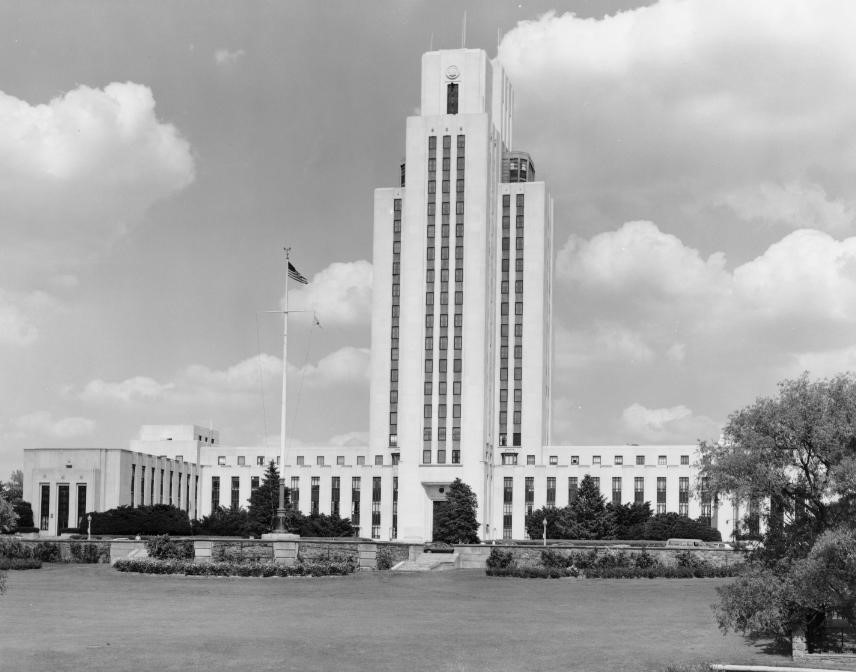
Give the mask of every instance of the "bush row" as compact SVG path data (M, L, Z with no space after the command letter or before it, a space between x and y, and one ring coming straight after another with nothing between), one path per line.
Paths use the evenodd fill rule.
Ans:
M163 560L170 559L193 559L195 555L193 540L179 540L173 539L167 534L154 537L146 540L145 544L148 553L151 558Z
M659 560L644 550L635 554L631 554L624 551L600 554L594 549L587 551L564 553L548 548L541 552L541 564L545 567L574 567L581 570L596 568L600 569L616 567L629 568L647 568L659 565Z
M0 570L15 570L38 569L42 567L42 560L19 558L0 558Z
M623 579L644 578L712 578L737 576L741 569L737 566L726 566L718 567L706 565L693 567L681 566L656 566L645 568L633 567L593 568L584 571L585 578Z
M134 572L148 574L179 574L199 576L235 576L254 577L317 576L345 575L353 573L356 567L353 561L333 562L299 562L293 566L287 566L273 562L217 562L199 563L183 560L129 559L116 561L113 568L123 572Z
M58 544L53 542L38 542L34 544L26 544L15 538L0 538L0 558L15 559L33 559L40 560L44 562L57 562L61 560L60 548Z
M486 572L488 576L531 578L560 578L575 577L579 575L579 571L572 567L564 568L552 568L532 566L512 566L501 568L489 568Z

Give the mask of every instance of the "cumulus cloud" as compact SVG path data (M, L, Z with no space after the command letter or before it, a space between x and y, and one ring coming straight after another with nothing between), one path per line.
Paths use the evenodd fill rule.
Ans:
M300 308L315 310L323 327L369 324L371 316L372 265L368 261L360 260L352 262L335 262L312 277L308 285L298 287L289 291L289 307Z
M32 344L38 337L39 331L36 323L38 318L42 314L53 304L53 300L48 295L41 292L24 293L10 292L0 289L0 345L25 346Z
M688 441L686 437L691 437L690 442L699 439L710 440L719 436L720 430L717 424L709 418L694 416L692 410L683 405L661 408L648 408L638 403L634 403L622 410L621 423L634 442L662 442L676 440L680 442Z
M307 384L316 387L322 387L334 385L357 384L364 384L368 382L369 376L370 353L368 348L361 348L346 346L320 359L317 364L309 364L294 371L298 377L303 377Z
M46 411L38 411L20 417L15 420L14 425L20 437L36 435L60 439L66 439L90 435L94 432L96 424L94 420L83 417L67 417L55 419L52 414Z
M759 0L749 3L738 0L662 0L651 5L596 20L552 13L520 24L504 36L498 54L516 88L517 118L538 121L520 126L516 135L548 171L551 183L565 185L559 195L569 221L623 221L641 216L662 220L665 212L698 214L715 204L727 203L738 217L748 220L762 219L794 228L809 226L831 231L854 231L856 148L850 92L856 87L856 47L849 27L856 22L856 6L848 0Z
M108 382L97 378L87 383L79 396L84 401L97 403L112 402L129 403L135 401L142 401L160 397L175 385L170 384L162 384L151 378L142 376L138 376L119 382Z
M0 200L4 204L0 220L4 233L4 244L0 253L1 280L20 280L19 275L61 270L76 265L101 250L137 222L150 205L183 189L194 180L195 168L190 146L173 125L157 120L153 92L146 86L130 82L109 84L102 89L80 86L44 104L34 105L0 91Z
M327 443L332 446L353 447L363 447L368 445L369 437L368 432L358 431L353 431L342 434L339 434L331 437Z
M218 49L214 55L214 59L217 64L223 66L232 65L238 62L241 58L245 56L245 51L242 49L231 51L227 49Z

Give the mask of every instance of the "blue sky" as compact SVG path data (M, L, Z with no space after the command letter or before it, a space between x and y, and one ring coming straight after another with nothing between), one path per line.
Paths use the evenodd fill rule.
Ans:
M498 53L516 89L515 147L530 151L556 199L556 344L554 440L567 443L684 442L716 437L728 413L808 368L816 377L856 368L856 132L852 96L856 79L856 47L848 33L856 8L844 0L666 1L646 5L599 2L297 2L213 3L11 2L0 5L0 393L0 475L19 465L24 446L125 446L142 423L213 422L227 443L278 442L279 323L260 311L278 307L282 292L282 245L292 245L294 262L313 283L291 299L318 310L323 330L298 317L291 323L290 441L310 443L361 441L367 430L372 188L396 184L407 115L417 112L420 54L429 48L459 47L462 10L467 9L467 45Z

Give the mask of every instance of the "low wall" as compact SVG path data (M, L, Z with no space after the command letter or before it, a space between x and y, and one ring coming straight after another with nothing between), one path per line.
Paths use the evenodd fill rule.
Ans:
M744 563L745 558L743 552L726 549L692 549L666 548L662 545L654 546L633 545L632 547L613 547L602 545L561 545L551 544L545 548L565 555L594 552L598 556L624 554L631 557L645 552L665 566L677 566L677 553L690 552L694 556L713 566L726 566ZM541 564L541 556L544 546L495 544L497 545L455 545L455 549L460 558L461 568L468 569L486 568L486 561L493 548L511 552L518 565L536 566Z

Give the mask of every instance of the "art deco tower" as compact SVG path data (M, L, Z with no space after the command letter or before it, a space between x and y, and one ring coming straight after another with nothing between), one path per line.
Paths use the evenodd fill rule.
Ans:
M394 530L398 538L431 539L433 506L450 482L459 477L477 493L483 537L491 521L500 518L491 499L494 463L514 459L520 450L541 457L549 438L551 339L552 204L544 183L534 181L534 165L527 153L512 151L512 89L500 65L480 50L464 49L429 52L422 57L421 114L407 118L406 153L399 187L375 190L370 452L390 452L399 472Z

